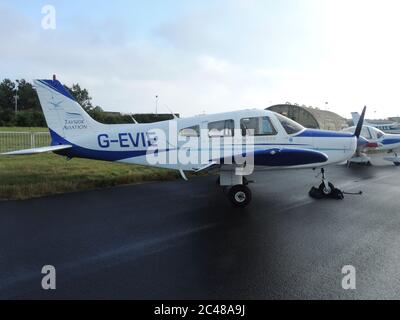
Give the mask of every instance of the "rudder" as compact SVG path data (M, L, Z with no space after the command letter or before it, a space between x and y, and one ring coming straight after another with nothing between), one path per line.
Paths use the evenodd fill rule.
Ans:
M57 80L53 79L54 80L35 80L34 83L46 121L48 128L56 133L60 136L65 138L81 134L88 130L92 130L101 124L92 119L78 103L67 89Z

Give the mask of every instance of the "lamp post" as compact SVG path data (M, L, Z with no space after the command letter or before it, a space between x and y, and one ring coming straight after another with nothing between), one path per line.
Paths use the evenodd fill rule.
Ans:
M158 95L155 96L156 100L156 115L158 115Z
M18 86L16 89L16 92L14 96L15 106L15 114L17 114L18 108L18 98L19 100L18 91Z

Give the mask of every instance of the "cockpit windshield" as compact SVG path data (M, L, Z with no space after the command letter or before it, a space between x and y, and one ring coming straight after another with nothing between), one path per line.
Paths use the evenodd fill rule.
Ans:
M377 128L373 127L371 128L374 132L375 130L375 132L377 139L379 139L384 136L384 132Z
M382 138L385 134L384 132L377 128L370 126L365 126L365 124L362 128L361 133L360 135L365 138L368 139L378 139ZM356 128L355 126L344 129L343 131L348 132L355 133Z
M287 133L288 134L290 135L295 134L305 129L303 126L296 122L280 114L276 113L275 114L277 118L280 122Z

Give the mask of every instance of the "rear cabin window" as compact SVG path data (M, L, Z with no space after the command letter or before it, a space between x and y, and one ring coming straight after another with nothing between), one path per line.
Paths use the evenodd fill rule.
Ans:
M211 122L208 124L209 136L212 137L232 137L234 134L234 120L223 120L221 121Z
M187 128L181 129L179 133L181 136L188 137L200 137L200 128L197 124L196 126L189 127Z
M254 117L250 118L247 118L241 119L240 124L241 128L242 136L265 136L276 135L277 133L276 129L273 126L269 117Z

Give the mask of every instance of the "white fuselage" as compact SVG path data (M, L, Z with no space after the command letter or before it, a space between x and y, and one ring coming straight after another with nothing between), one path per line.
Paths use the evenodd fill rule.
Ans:
M370 125L364 125L361 132L361 136L368 140L371 143L376 143L377 146L372 149L374 150L380 151L399 150L400 148L400 134L391 134L385 133L377 128ZM344 130L347 132L354 132L356 127L352 127Z
M64 128L62 132L54 133L62 140L58 143L71 143L74 147L67 155L73 157L80 157L113 161L135 164L155 166L172 169L190 171L198 170L217 158L212 155L220 153L225 157L233 156L237 153L237 147L243 148L247 142L242 134L243 130L242 122L246 119L268 117L274 130L273 134L252 136L252 147L255 152L272 149L276 150L285 149L317 151L327 156L327 160L316 163L281 165L260 165L264 168L272 169L281 168L313 168L343 162L351 158L356 150L357 140L352 134L327 131L313 130L302 128L291 134L284 128L276 113L264 110L244 110L234 112L206 115L147 124L106 125L87 123L82 129L76 128ZM229 128L223 128L215 134L210 132L210 125L218 127L224 121L229 124ZM156 164L149 160L149 154L155 154L159 157L163 156L166 160ZM233 129L233 137L229 135L230 140L221 136ZM187 134L187 130L195 131L200 130L201 135Z

